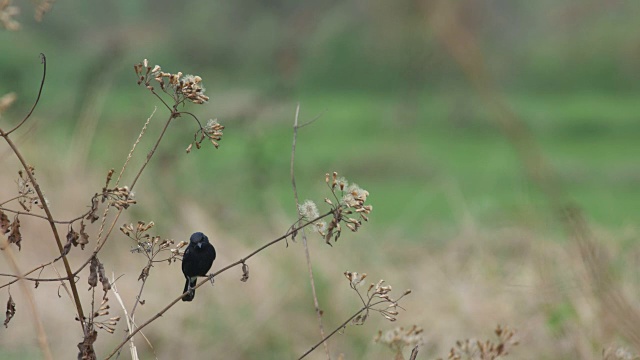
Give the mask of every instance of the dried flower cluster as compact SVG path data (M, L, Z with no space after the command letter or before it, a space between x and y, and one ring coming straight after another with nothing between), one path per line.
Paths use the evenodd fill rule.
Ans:
M159 236L153 236L146 232L155 226L153 220L147 224L140 220L136 225L130 224L124 224L120 227L120 231L135 242L137 244L130 251L134 253L142 253L151 261L147 267L145 268L140 276L141 279L146 279L152 262L167 261L171 263L177 260L183 254L180 250L188 244L183 240L176 246L172 248L175 242L171 239L163 239ZM169 257L159 260L155 260L156 255L169 250Z
M41 210L43 207L31 181L31 178L21 170L17 171L19 176L17 182L19 195L17 199L22 208L27 212L31 212L33 205L37 205ZM28 171L30 172L31 176L35 177L35 169L30 165ZM45 201L49 202L45 197Z
M102 195L102 202L108 201L109 206L112 206L119 210L126 209L131 205L136 204L136 200L134 200L134 193L130 191L126 185L122 187L116 187L112 189L107 189Z
M367 275L366 273L361 273L345 271L344 275L349 281L349 285L358 295L365 308L364 313L358 315L353 319L353 323L360 325L364 323L368 317L370 311L374 311L379 313L385 318L390 321L396 321L396 317L399 313L398 308L403 309L399 305L399 301L405 296L411 293L411 290L406 290L399 298L395 299L391 298L389 294L392 290L391 285L384 285L385 281L380 279L377 283L371 283L366 292L366 298L361 294L359 289Z
M363 221L368 221L368 215L372 210L372 205L365 205L369 192L361 188L356 184L351 184L343 177L338 177L337 171L331 174L327 173L325 176L325 181L329 187L335 202L328 198L324 200L331 208L332 220L328 223L322 220L316 220L313 224L313 230L322 236L327 244L331 245L330 241L333 237L334 243L340 237L342 229L341 223L353 232L358 231ZM319 216L318 208L312 200L307 200L298 206L298 211L302 219L311 220L317 219Z
M375 342L383 344L389 347L396 355L395 359L397 360L404 359L402 352L407 347L412 348L424 344L423 329L415 325L410 328L405 330L403 327L397 327L384 333L384 335L380 330L374 340Z
M95 318L102 317L109 315L109 311L110 307L108 304L109 299L105 297L102 301L99 309L93 313L94 322L93 320L94 326L109 333L114 333L116 324L120 320L120 316L111 317L100 321L95 320Z
M508 328L498 325L494 331L498 339L496 342L488 340L484 342L478 340L468 339L461 341L457 341L455 347L451 348L447 360L490 360L499 359L509 354L509 351L519 343L515 337L515 331Z
M11 5L12 0L0 0L0 24L6 29L10 31L18 31L20 28L20 23L13 18L20 14L20 9L16 6Z
M160 89L172 97L176 105L189 101L196 104L202 104L208 101L209 97L204 94L205 89L202 85L202 79L200 76L188 75L183 76L183 72L171 73L163 72L159 65L151 67L147 59L144 59L143 62L134 65L134 69L138 77L138 84L144 84L149 90L154 91L154 87L150 84L153 81L157 82L160 87Z
M220 146L218 142L222 139L223 131L225 127L219 123L217 119L210 119L205 126L200 128L199 130L194 133L194 140L187 148L185 152L190 153L194 144L198 150L202 147L202 143L205 139L209 139L209 140L216 149Z

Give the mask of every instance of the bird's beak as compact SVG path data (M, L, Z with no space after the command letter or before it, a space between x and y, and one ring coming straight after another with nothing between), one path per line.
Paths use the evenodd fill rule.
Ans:
M202 242L199 242L197 245L197 246L200 250L202 246Z

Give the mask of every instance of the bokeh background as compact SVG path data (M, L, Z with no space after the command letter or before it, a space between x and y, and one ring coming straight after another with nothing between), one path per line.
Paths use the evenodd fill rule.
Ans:
M332 330L359 308L359 301L342 275L345 270L368 273L372 280L383 278L396 289L413 289L396 324L373 315L364 326L351 326L330 341L332 358L344 353L344 359L392 359L395 353L372 341L378 331L415 324L425 329L419 359L445 358L457 339L490 339L497 323L516 328L520 342L509 357L520 359L601 359L603 349L622 346L636 354L638 341L595 291L579 248L564 231L553 193L582 209L601 254L606 254L610 284L628 298L630 318L638 304L640 252L638 245L640 94L640 2L611 0L475 0L266 1L105 1L58 0L40 23L33 19L34 4L18 1L20 31L0 31L0 95L14 91L19 99L0 119L0 128L7 130L28 112L36 95L41 75L38 53L47 54L47 78L41 100L31 119L12 137L32 165L57 217L65 220L86 211L90 196L101 190L108 169L120 169L145 120L158 108L123 181L131 181L167 118L159 101L137 84L132 65L145 58L167 71L201 75L210 102L186 107L203 119L216 118L227 127L219 150L208 147L185 154L196 128L186 117L174 122L136 189L137 203L119 222L155 221L157 235L182 241L193 231L204 231L219 250L214 269L226 265L285 232L296 217L289 167L295 109L300 103L300 122L321 118L299 131L295 168L299 197L320 202L328 196L323 175L334 170L368 190L374 211L359 233L345 233L332 248L311 234L309 245L325 328ZM250 261L250 282L240 283L240 269L222 274L213 287L202 287L193 303L180 303L144 331L154 350L142 338L137 341L140 358L295 359L319 339L302 243L272 247ZM55 284L43 284L34 292L55 358L75 357L81 337L69 299ZM138 276L145 258L130 252L131 241L115 232L102 256L108 272L121 277L116 284L130 308L139 287ZM12 286L19 312L0 337L0 359L41 358L21 288ZM145 321L178 295L184 284L178 264L154 266L137 313L138 322ZM24 217L23 248L17 255L23 271L52 258L57 253L46 223ZM0 147L0 202L15 196L18 163L6 143ZM100 333L96 346L102 358L124 337L122 324L114 335ZM71 263L80 263L89 254L74 248ZM79 283L81 294L90 305L84 276ZM554 191L544 191L547 178L553 178ZM326 359L321 347L309 358ZM112 314L122 313L112 298ZM88 228L94 242L97 224ZM2 302L9 296L5 287L0 292ZM0 271L11 272L3 259ZM50 268L42 276L56 276Z

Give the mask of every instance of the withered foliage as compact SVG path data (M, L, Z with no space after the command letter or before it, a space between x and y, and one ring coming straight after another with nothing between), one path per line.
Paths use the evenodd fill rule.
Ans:
M89 236L86 232L86 226L82 220L80 223L80 231L79 233L73 229L73 225L70 225L66 236L67 242L64 247L64 255L68 254L72 245L76 248L79 244L82 250L84 250L85 246L89 241Z
M16 313L16 305L14 301L13 300L11 295L9 295L9 300L8 298L7 304L6 315L4 323L5 327L8 328L8 324Z
M90 289L96 287L99 280L103 287L104 294L102 299L105 299L108 291L111 289L111 285L105 273L105 270L103 265L95 255L91 260L89 267L89 271L88 284L90 285Z
M90 330L85 336L82 342L77 344L79 351L78 356L78 360L96 360L97 358L93 345L97 339L97 335L98 335L96 330Z
M20 221L18 217L18 215L16 215L13 222L10 227L10 234L8 237L9 243L12 243L17 245L19 250L21 250L21 246L22 236L20 230Z
M243 263L242 266L242 270L243 274L241 280L243 282L247 282L249 279L249 266L245 263Z
M10 232L10 227L11 223L7 215L1 210L0 211L0 231L4 234L8 234L6 233Z

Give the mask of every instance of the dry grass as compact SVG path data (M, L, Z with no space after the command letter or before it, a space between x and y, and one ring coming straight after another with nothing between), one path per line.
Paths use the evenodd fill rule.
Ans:
M445 357L457 340L469 338L489 339L496 324L506 324L516 329L520 344L512 352L512 359L602 359L602 350L620 343L611 326L612 318L585 285L581 259L572 247L540 228L512 227L497 229L484 229L476 225L465 225L456 236L436 242L430 241L438 234L427 234L421 239L399 239L365 228L359 236L342 240L332 249L319 239L311 239L310 246L326 326L332 328L358 308L358 300L344 283L344 270L366 271L373 276L384 276L389 283L414 290L404 306L408 312L400 314L398 324L407 327L416 324L424 328L425 344L417 358ZM214 353L225 359L263 358L260 349L271 349L277 354L292 358L317 341L317 329L301 243L290 243L288 248L283 244L268 250L251 264L251 279L246 283L240 283L241 270L231 271L216 279L215 287L205 286L195 304L179 304L145 331L160 359L197 358ZM231 262L277 234L261 232L251 239L238 239L232 234L222 232L201 204L192 199L177 205L179 216L166 236L179 240L195 228L209 234L219 252L213 270ZM34 294L55 358L70 358L78 352L65 339L82 337L78 328L69 326L75 308L67 295L52 283L43 283ZM394 353L372 342L376 332L393 327L381 320L372 318L365 326L347 328L346 334L331 340L330 348L334 356L344 352L345 358L390 359ZM140 321L151 316L181 291L182 275L178 265L159 264L153 270L136 317ZM138 290L137 275L145 263L129 251L130 243L120 234L105 250L103 257L108 273L128 274L117 281L123 299L133 299ZM56 250L50 241L43 241L49 234L46 222L30 220L24 232L23 249L17 256L25 268L45 262ZM51 178L42 178L48 188L62 190L48 193L53 208L65 217L79 210L60 208L59 204L83 203L81 194L91 193L91 183L101 183L100 176L57 182ZM4 349L30 348L37 344L28 312L21 307L0 341ZM125 331L120 323L115 335L103 335L97 346L98 353L104 353L122 340ZM638 285L631 272L620 271L618 279L626 292L637 293ZM637 254L621 251L610 241L609 251L622 261L637 265ZM12 187L13 177L4 172L0 177L3 188ZM151 354L144 341L139 338L136 343L141 354ZM17 304L25 304L22 294L14 289L12 294ZM73 250L70 261L78 261L86 255ZM83 293L88 287L82 278L78 288ZM65 328L65 337L57 339L61 327ZM284 230L288 225L284 219L279 226ZM7 272L7 265L2 263L0 271ZM56 276L51 270L42 276ZM598 230L599 235L607 235L606 230ZM319 352L310 358L322 358Z

